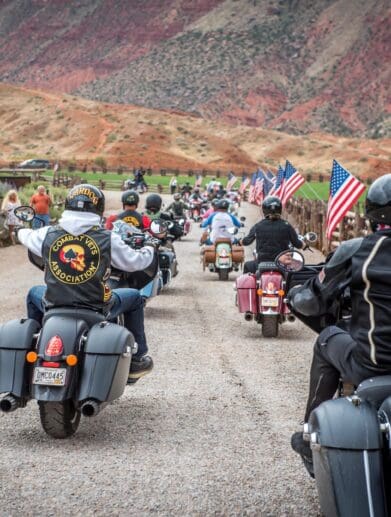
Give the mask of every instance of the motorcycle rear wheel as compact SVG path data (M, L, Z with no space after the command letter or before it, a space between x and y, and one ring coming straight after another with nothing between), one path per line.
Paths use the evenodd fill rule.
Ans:
M229 273L228 269L219 269L219 273L218 271L219 276L219 280L223 280L224 281L229 279Z
M263 316L262 327L262 335L265 337L277 337L278 335L278 317L276 316L271 316L265 315Z
M50 436L57 439L63 439L72 436L77 430L80 422L81 412L77 411L72 400L67 400L60 402L52 402L38 401L41 424L45 432Z

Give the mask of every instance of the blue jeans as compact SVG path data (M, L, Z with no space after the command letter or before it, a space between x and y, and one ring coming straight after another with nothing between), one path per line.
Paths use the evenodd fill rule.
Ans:
M39 228L43 226L48 226L50 223L50 215L48 214L36 214L35 217L32 222L32 228L35 229Z
M143 300L138 290L129 288L119 288L112 291L113 304L109 314L108 319L112 321L121 314L123 314L125 326L133 335L138 345L138 350L134 357L141 357L146 354L148 350L144 328L144 305ZM41 325L43 314L45 310L43 299L46 290L46 286L34 286L29 290L26 301L28 317L37 320Z

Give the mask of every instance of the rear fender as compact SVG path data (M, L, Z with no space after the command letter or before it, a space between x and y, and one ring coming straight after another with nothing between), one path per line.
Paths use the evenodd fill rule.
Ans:
M216 246L216 257L215 264L217 268L222 269L232 268L232 252L231 245L227 243L218 243Z
M54 336L58 335L61 337L64 347L63 356L74 354L79 356L79 363L75 366L71 367L66 365L65 361L61 361L61 368L67 368L66 379L66 384L64 387L56 386L44 386L33 384L31 386L31 394L33 398L39 401L62 401L74 397L79 376L80 360L80 350L82 346L83 337L87 335L89 327L85 321L66 316L61 316L53 315L45 322L40 335L38 343L38 350L39 358L35 366L42 366L43 358L45 354L45 348L49 340Z
M259 286L263 293L263 294L258 296L259 304L259 312L266 315L275 314L280 314L285 313L283 300L285 295L278 294L278 291L284 290L285 284L285 280L282 274L278 271L274 270L269 271L265 271L261 273L259 281ZM277 305L271 306L263 305L262 300L263 297L268 298L269 296L273 298L278 297Z

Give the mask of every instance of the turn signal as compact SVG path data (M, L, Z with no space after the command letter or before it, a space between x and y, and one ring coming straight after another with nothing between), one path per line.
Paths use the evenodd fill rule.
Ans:
M66 357L66 362L68 366L74 366L78 363L78 359L76 355L71 354Z
M284 297L285 291L284 290L278 290L278 295L282 297L283 295Z
M38 354L34 351L29 351L26 355L26 361L29 363L35 363L38 357Z
M257 292L257 294L261 296L263 294L263 290L262 289L258 289Z

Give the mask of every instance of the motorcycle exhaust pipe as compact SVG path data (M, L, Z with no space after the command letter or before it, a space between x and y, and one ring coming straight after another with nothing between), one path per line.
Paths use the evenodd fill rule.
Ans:
M250 312L246 312L244 316L245 321L249 321L253 320L253 314Z
M296 321L296 317L293 315L291 314L287 316L287 318L288 322L292 322Z
M80 409L83 416L88 417L94 417L99 413L102 408L102 404L97 401L93 399L88 399L82 404Z
M0 400L0 410L6 413L8 413L14 411L20 407L20 404L17 398L10 394L5 396Z

